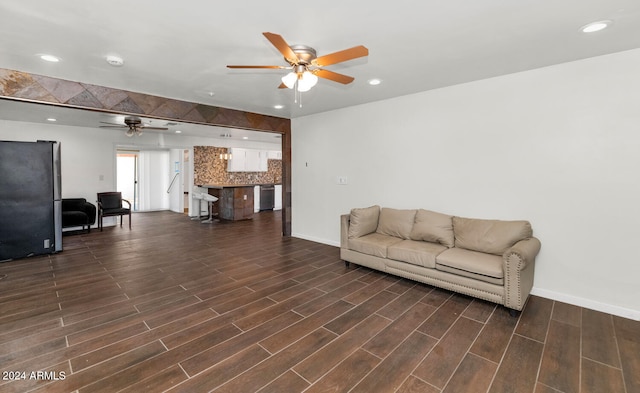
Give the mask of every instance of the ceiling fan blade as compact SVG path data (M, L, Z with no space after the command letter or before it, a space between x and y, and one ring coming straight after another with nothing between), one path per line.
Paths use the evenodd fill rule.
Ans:
M98 127L101 128L127 128L127 126L125 125L108 125L104 126L102 125Z
M368 55L368 49L361 45L355 47L333 53L319 57L312 61L312 64L318 66L325 66L334 64L350 60Z
M283 83L281 83L278 87L278 89L289 88Z
M236 69L285 69L290 68L292 67L282 66L277 66L257 65L227 65L227 68Z
M263 34L290 63L298 64L299 60L297 56L283 38L283 37L277 34L268 32L264 32Z
M353 82L355 78L346 75L323 69L318 69L311 71L314 74L319 77L331 80L339 83L346 84Z
M112 123L108 122L100 121L100 123L105 124L112 126L123 126L123 125L116 123Z
M164 127L158 127L142 126L138 126L137 129L154 130L168 130L168 128Z

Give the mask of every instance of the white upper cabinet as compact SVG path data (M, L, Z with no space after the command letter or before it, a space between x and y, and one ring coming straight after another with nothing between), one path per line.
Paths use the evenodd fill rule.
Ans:
M245 152L246 149L235 148L231 148L227 150L231 153L232 158L227 160L227 171L232 172L239 172L245 170L246 153Z
M259 151L258 171L263 172L267 172L268 170L268 152L266 151Z
M268 169L268 152L259 150L239 148L229 148L233 158L228 160L228 165L227 170L230 172L266 172Z
M282 152L280 151L268 151L268 159L274 159L281 160L282 158Z

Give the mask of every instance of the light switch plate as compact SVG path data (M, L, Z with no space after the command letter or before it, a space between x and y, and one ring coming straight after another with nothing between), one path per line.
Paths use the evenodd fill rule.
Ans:
M345 176L338 176L337 179L337 183L340 185L347 185L348 183L348 178Z

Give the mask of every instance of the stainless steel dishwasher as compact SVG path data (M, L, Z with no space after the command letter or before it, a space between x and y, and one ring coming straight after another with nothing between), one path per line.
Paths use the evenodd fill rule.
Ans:
M274 210L275 190L275 186L271 184L267 185L260 185L260 211Z

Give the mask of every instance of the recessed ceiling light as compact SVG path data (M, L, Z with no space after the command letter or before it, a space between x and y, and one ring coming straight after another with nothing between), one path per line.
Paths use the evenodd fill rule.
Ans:
M54 118L47 118L47 121L51 122L55 122L58 120Z
M119 67L123 65L124 64L124 60L120 57L113 55L107 55L106 58L107 63L115 67Z
M373 78L375 79L371 79L368 81L368 85L369 84L373 86L381 84L382 81L379 79L377 78Z
M611 20L600 20L602 21L598 21L590 23L584 26L582 26L580 30L585 33L591 33L595 32L600 31L608 27L612 22Z
M177 130L176 129L175 133L179 134L183 132L181 130Z
M274 105L275 110L276 109L280 109L284 108L284 105L283 105L277 104L279 105Z
M241 139L246 140L250 139L248 138L250 137L245 136Z
M60 58L56 56L47 54L43 54L39 57L43 60L49 62L59 62L60 60Z

